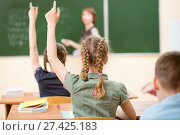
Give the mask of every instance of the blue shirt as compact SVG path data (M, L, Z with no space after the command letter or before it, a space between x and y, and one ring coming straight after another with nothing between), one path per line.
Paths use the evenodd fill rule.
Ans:
M158 104L154 105L146 110L145 111L141 117L139 118L142 120L180 120L180 93L179 93L168 97L163 100Z

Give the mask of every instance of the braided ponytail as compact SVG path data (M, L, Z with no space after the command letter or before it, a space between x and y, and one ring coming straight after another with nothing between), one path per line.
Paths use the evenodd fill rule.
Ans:
M46 65L47 61L45 57L44 58L43 62L44 60L44 68L47 72L47 66Z
M103 80L102 74L103 66L105 58L103 54L104 48L105 50L104 45L105 39L101 39L100 43L98 44L96 56L95 67L97 68L99 75L99 80L95 87L96 91L96 99L98 100L105 95L104 82L104 78Z
M83 81L87 81L88 79L89 65L89 58L90 60L89 52L87 47L83 42L82 44L83 58L83 70L81 74L81 78Z
M93 95L95 95L97 100L98 100L104 96L105 94L104 84L104 80L102 76L102 73L105 60L107 58L109 47L107 43L104 38L99 37L95 37L91 36L93 37L88 37L84 42L84 44L82 41L81 54L83 58L83 70L81 74L81 78L83 81L87 81L88 79L88 77L89 67L96 68L99 74L99 79L96 85L95 84L95 89L93 91Z
M46 47L43 53L43 58L44 56L43 60L44 66L44 68L47 72L47 64L48 60L47 55L47 49Z

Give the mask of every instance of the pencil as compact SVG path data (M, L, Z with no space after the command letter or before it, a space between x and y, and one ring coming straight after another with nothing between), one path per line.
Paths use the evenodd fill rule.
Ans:
M57 108L60 109L59 104L57 104Z

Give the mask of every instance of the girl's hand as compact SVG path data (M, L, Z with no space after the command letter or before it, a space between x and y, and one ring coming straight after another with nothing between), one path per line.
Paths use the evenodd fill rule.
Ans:
M54 1L53 6L53 7L50 11L45 14L45 17L48 24L55 24L56 25L59 19L60 15L60 9L58 6L57 11L56 13L56 1Z
M72 44L72 40L64 39L62 39L61 42L66 46L71 46Z
M156 90L155 90L152 82L151 82L147 84L141 89L142 93L146 94L146 93L156 96Z
M30 9L28 13L30 21L31 21L35 22L37 18L38 14L38 7L34 7L32 6L32 2L30 2Z

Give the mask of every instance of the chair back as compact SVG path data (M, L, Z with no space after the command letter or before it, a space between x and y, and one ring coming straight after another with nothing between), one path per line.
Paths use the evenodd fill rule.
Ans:
M48 100L48 104L58 104L71 103L71 97L59 96L52 96L48 97L44 97L42 98L47 98Z

